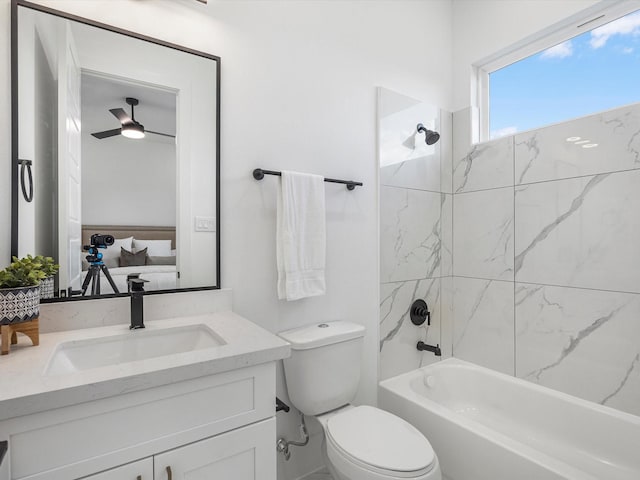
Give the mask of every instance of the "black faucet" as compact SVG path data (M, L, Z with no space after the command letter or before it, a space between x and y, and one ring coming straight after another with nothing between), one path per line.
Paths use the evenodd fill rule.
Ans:
M144 323L143 307L144 287L144 283L148 281L135 276L129 276L128 278L129 292L131 300L130 330L145 328Z
M442 355L441 350L438 343L436 346L428 345L421 341L420 340L417 344L417 349L420 351L428 351L433 352L436 356L440 356Z

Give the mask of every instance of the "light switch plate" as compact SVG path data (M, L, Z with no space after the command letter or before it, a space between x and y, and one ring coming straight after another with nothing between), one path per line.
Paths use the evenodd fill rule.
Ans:
M216 217L195 216L195 232L216 232Z

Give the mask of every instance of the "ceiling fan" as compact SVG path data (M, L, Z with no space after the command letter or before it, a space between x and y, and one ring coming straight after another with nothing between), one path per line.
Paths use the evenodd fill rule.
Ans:
M139 139L144 138L146 133L175 138L175 135L146 130L142 124L135 120L134 109L139 103L138 99L130 97L125 98L127 104L131 106L131 117L121 108L116 108L108 110L121 122L121 128L92 133L91 135L99 139L103 139L119 135L134 139Z

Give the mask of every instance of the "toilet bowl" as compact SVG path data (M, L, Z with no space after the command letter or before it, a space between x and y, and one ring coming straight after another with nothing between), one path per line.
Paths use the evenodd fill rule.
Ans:
M441 480L441 473L437 458L427 439L414 427L402 419L390 413L371 406L362 406L354 407L350 405L335 411L316 417L322 426L324 433L322 450L324 460L335 480L398 480L402 479L423 480Z
M414 427L404 420L390 413L371 406L353 406L349 403L354 399L359 383L361 367L361 349L365 330L361 325L350 322L338 321L317 324L283 332L278 334L291 345L291 357L284 360L285 375L289 397L294 406L303 414L317 418L324 430L323 451L325 462L335 480L442 480L438 460L428 440Z

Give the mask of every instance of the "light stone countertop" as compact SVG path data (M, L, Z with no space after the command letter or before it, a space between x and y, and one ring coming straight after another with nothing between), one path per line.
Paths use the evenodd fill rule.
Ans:
M40 334L40 346L32 347L28 339L20 338L18 345L12 346L11 353L0 357L0 420L6 419L168 384L278 360L290 356L290 346L283 340L233 312L228 311L208 314L144 322L147 329L130 331L127 324ZM64 374L44 375L47 365L58 344L62 342L127 334L136 335L155 330L196 324L205 324L227 343L216 347Z

